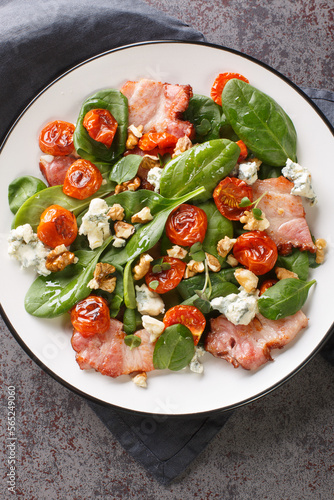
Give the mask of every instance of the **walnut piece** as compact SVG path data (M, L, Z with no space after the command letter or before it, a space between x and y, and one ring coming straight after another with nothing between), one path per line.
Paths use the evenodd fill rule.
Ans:
M49 252L47 256L45 265L48 270L52 272L56 272L64 269L70 264L78 262L78 258L71 252L67 250L66 246L63 244L59 245Z
M147 170L150 170L155 167L161 167L160 161L158 157L149 155L144 155L144 156L139 166Z
M262 210L261 220L257 220L254 216L253 212L251 211L246 211L245 210L244 215L241 216L240 221L241 223L245 224L243 229L250 230L256 230L263 231L268 228L270 224L268 220L267 220L263 211Z
M116 203L111 206L107 213L107 217L108 217L113 221L120 221L124 219L124 209L121 205Z
M179 138L174 149L174 151L172 157L173 158L178 155L184 152L192 147L193 145L191 141L188 136L184 136L184 137Z
M206 252L205 253L206 257L206 261L209 269L214 272L219 272L221 268L221 266L219 260L214 256Z
M181 260L185 258L188 252L183 248L177 245L174 245L171 249L167 249L167 252L168 256L181 259Z
M317 249L316 252L316 263L319 264L323 263L324 262L325 254L325 250L327 245L326 240L325 240L321 238L315 240L315 245Z
M236 239L232 239L227 236L226 235L223 239L219 240L217 246L217 250L218 254L222 257L226 257L228 253L232 250L233 246L236 241Z
M138 264L134 266L133 271L134 277L133 275L134 280L139 280L145 276L149 270L150 268L150 264L153 260L153 258L148 254L143 253L142 255L141 253L140 259Z
M153 217L150 211L150 208L148 207L144 207L142 210L135 214L131 217L131 222L134 223L145 223L150 221L153 220Z
M275 273L278 279L281 280L285 279L292 278L298 279L298 275L295 273L284 268L276 267L275 269Z
M110 264L106 263L97 263L94 272L93 279L87 285L92 289L100 289L111 293L115 290L116 284L116 277L111 276L116 270L114 266Z
M239 284L245 289L247 293L251 293L255 291L257 287L258 283L258 278L254 273L249 270L245 269L237 269L234 273L234 275Z
M134 149L138 143L141 136L142 136L143 127L144 126L140 125L136 128L133 124L128 127L128 134L126 144L126 149Z
M128 190L131 191L136 191L140 186L141 182L139 177L137 175L134 179L127 181L119 185L116 185L115 190L115 194L119 194L120 193Z
M114 225L114 229L116 237L119 238L127 239L133 234L135 230L134 226L128 223L121 221L117 221Z
M137 374L132 377L132 380L138 387L145 388L147 387L147 376L146 372L142 372Z
M185 280L186 279L195 275L198 273L204 272L205 268L204 263L193 260L192 260L188 262L187 265L184 276Z

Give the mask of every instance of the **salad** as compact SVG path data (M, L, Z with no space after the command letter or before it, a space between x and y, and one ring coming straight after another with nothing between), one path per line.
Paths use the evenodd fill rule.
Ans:
M41 318L53 318L65 314L74 327L71 342L80 369L93 369L111 377L130 374L137 385L145 387L148 372L157 369L204 371L199 358L206 351L244 369L255 370L271 359L270 349L283 347L308 325L308 320L301 309L315 280L308 281L309 270L323 263L326 241L310 235L301 196L313 204L318 201L312 187L310 173L296 161L297 137L293 123L276 101L251 85L245 76L233 72L217 75L208 96L194 94L190 85L169 84L147 79L126 82L121 89L106 89L93 94L81 105L76 125L58 119L41 127L39 146L42 152L39 166L44 178L25 176L13 180L8 191L9 204L14 216L8 251L24 268L33 267L39 275L26 293L25 306L28 313Z

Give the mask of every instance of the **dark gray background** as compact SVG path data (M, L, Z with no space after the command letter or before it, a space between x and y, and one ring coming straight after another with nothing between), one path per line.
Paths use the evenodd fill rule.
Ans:
M41 370L25 353L12 337L4 324L0 322L1 377L17 387L18 422L17 465L19 471L16 490L22 499L101 499L105 498L126 499L237 499L331 499L333 483L333 369L319 354L294 378L272 394L235 412L221 431L206 449L171 486L162 486L126 453L83 400L60 385ZM298 86L333 89L333 0L274 0L270 2L230 0L223 1L183 0L147 0L146 3L174 16L203 32L209 41L239 50L269 64L287 76ZM3 445L0 450L0 462L3 466L7 453ZM2 483L0 498L5 490L3 467ZM6 432L2 424L1 435Z

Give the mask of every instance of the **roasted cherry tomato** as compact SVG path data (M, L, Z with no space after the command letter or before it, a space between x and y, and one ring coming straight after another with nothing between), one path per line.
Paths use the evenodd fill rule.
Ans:
M276 279L266 279L261 285L259 290L259 294L260 296L267 290L279 281Z
M67 195L74 198L82 200L96 193L102 184L103 180L102 174L96 166L88 160L78 159L70 166L66 173L63 186L63 192Z
M247 157L248 156L248 152L247 148L245 144L242 140L239 140L235 143L239 146L240 150L240 154L238 159L238 163L240 163L244 161Z
M76 304L70 311L71 321L74 328L86 338L99 333L105 333L108 329L110 325L110 314L108 305L106 300L99 296L90 295Z
M75 240L78 231L76 219L73 213L66 209L58 205L51 205L42 213L37 231L38 238L47 246L54 248L59 245L69 246Z
M165 151L169 149L173 150L178 140L176 136L166 132L159 133L155 132L150 132L142 135L139 141L138 145L141 150L146 151L151 151L156 148L159 150L163 150Z
M249 231L251 232L244 233L238 237L233 247L233 254L237 261L255 274L258 275L263 275L273 268L277 259L278 253L276 245L272 239L263 231Z
M206 325L206 321L204 316L201 311L194 306L186 305L177 305L168 310L163 318L163 322L166 328L174 324L180 323L187 327L191 332L193 336L194 340L194 344L197 345L204 330Z
M90 137L94 140L103 144L108 148L110 148L115 136L117 130L118 124L116 120L110 112L106 109L91 109L84 117L83 122L83 126L87 131Z
M166 270L162 270L159 272L153 272L152 264L150 267L150 271L145 275L145 280L148 287L153 291L162 294L167 292L175 288L179 284L183 277L186 268L186 264L180 259L167 256L163 256L163 263L168 263L170 266L170 268ZM158 287L150 288L150 282L158 282Z
M211 94L211 97L217 104L222 105L222 100L221 98L222 92L227 82L232 79L238 79L243 81L247 83L249 83L248 79L243 76L243 75L237 73L233 73L227 72L225 73L219 74L216 78L212 86L210 96Z
M207 217L205 212L201 208L187 204L182 204L174 210L169 216L166 223L166 233L171 242L177 245L190 246L197 242L203 242L207 228Z
M221 214L230 220L240 220L241 217L248 208L242 208L238 205L244 197L248 197L251 203L253 200L253 192L251 186L244 181L234 177L226 177L215 187L213 194L213 198L216 205Z
M73 139L73 135L75 128L73 124L63 121L57 120L47 124L40 133L39 140L39 146L42 151L46 154L57 156L63 156L71 154L74 150Z

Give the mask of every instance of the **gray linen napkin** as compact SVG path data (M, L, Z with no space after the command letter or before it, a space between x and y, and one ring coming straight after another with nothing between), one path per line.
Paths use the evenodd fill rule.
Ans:
M87 0L35 0L31 3L24 0L4 0L0 6L0 58L1 62L0 81L1 108L0 143L15 120L32 98L54 79L68 69L94 55L116 47L146 40L170 39L193 41L205 41L203 35L179 21L153 9L137 0L97 0L93 3ZM143 415L89 402L89 404L126 450L162 484L168 484L190 464L224 425L232 412L225 412L204 416L169 417L158 415ZM334 108L334 93L305 88L305 90L333 124ZM334 364L334 343L332 335L332 341L327 343L322 352L326 358Z

